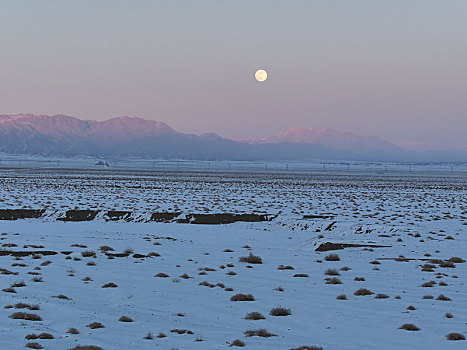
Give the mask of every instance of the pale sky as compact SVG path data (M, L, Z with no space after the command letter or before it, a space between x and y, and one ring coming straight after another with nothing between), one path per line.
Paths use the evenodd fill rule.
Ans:
M39 114L68 114L84 119L106 119L116 116L129 115L164 121L178 131L196 133L215 132L223 136L267 136L288 128L329 126L342 130L377 136L390 140L409 140L447 146L467 145L467 1L463 0L339 0L274 1L270 0L155 1L44 0L40 1L0 0L0 114L32 113ZM254 81L254 73L259 67L268 70L268 80L262 84Z

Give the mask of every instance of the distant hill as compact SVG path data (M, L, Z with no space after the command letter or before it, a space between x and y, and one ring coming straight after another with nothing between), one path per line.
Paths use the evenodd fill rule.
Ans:
M300 128L287 130L276 136L268 138L244 141L234 141L212 134L199 135L179 133L162 122L133 117L118 117L103 121L84 120L64 115L44 115L21 114L17 115L0 115L0 152L19 154L31 154L69 156L86 155L100 157L125 157L134 156L144 158L216 160L302 160L311 159L389 161L467 161L467 152L408 152L391 143L374 137L360 136L346 132L340 132L330 128Z

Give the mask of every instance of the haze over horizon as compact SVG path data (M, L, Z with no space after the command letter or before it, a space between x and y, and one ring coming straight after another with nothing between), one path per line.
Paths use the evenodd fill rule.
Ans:
M467 3L462 1L401 1L380 2L359 0L349 3L338 1L203 1L194 3L190 1L49 1L45 3L0 0L0 80L0 114L67 114L83 119L102 120L117 116L128 115L163 121L180 132L201 134L212 131L224 137L266 137L294 127L330 127L363 135L375 136L391 141L409 141L447 148L465 146L467 127L467 36ZM253 74L258 67L268 70L268 80L263 83L255 82Z

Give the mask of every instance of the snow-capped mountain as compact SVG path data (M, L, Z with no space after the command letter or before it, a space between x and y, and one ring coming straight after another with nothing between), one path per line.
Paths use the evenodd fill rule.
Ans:
M467 160L466 152L448 153L408 152L391 143L375 137L357 135L352 133L337 131L331 128L299 128L287 130L276 136L253 140L237 141L224 138L212 133L200 135L179 133L165 123L136 117L118 117L103 121L84 120L64 115L45 115L20 114L16 115L0 115L0 152L20 154L34 154L68 156L85 155L103 157L126 157L133 156L146 158L220 160L301 160L312 159L390 161L403 160Z
M294 128L283 131L276 136L272 136L264 138L246 140L251 144L266 143L282 143L319 144L334 149L351 151L356 152L396 152L402 150L397 146L389 142L376 137L359 135L349 132L338 131L330 127L316 128L307 127L309 128Z

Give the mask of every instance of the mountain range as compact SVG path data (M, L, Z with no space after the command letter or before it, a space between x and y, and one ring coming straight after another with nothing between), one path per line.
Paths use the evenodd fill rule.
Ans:
M308 159L331 160L402 161L467 161L467 151L446 152L436 151L420 152L408 151L394 144L376 137L357 135L353 133L338 131L331 128L298 128L286 130L275 136L255 139L231 140L212 133L200 135L180 133L171 128L166 123L134 117L118 117L104 121L84 120L64 115L45 115L19 114L17 115L0 115L0 152L15 154L29 154L62 156L69 157L82 155L108 158L123 157L131 157L171 159L226 160L304 160Z

